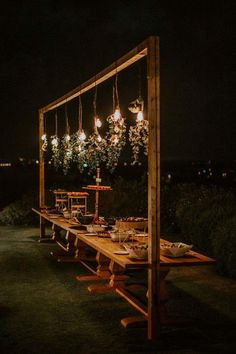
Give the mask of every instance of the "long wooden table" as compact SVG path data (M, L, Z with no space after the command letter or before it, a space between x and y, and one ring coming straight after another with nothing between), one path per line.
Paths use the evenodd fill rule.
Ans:
M61 216L55 217L44 211L40 211L33 208L32 210L38 214L42 218L52 224L52 239L60 246L63 251L63 255L58 254L58 261L76 261L81 263L90 270L94 274L86 276L77 276L77 280L82 281L108 280L107 285L95 284L90 284L88 288L89 292L110 291L115 291L139 311L143 315L133 318L127 318L120 321L125 327L142 323L147 320L148 313L146 304L137 299L133 294L136 285L127 285L125 281L129 278L129 272L136 270L143 270L148 269L149 265L148 261L132 259L127 255L120 255L113 253L121 250L121 246L119 242L113 242L111 239L88 235L86 231L78 230L68 220ZM192 250L182 257L172 258L160 255L161 274L160 285L161 295L161 317L162 323L168 323L169 319L166 313L165 304L168 298L168 294L166 288L165 279L171 267L213 264L215 260ZM87 257L86 252L86 246L96 251L96 258ZM61 230L66 230L66 235L63 241L60 234ZM96 266L92 268L91 264L96 260ZM165 240L161 239L161 242L166 242Z

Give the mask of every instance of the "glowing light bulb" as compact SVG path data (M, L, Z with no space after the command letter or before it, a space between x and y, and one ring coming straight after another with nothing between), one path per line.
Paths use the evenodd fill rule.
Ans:
M96 118L95 123L96 127L99 128L102 126L102 123L100 119L98 118Z
M137 115L137 117L136 121L139 122L140 122L144 120L143 113L142 111L139 111Z
M41 138L41 140L45 141L46 139L46 134L44 133Z
M58 140L55 136L52 140L51 144L56 147L58 146Z
M86 139L86 135L83 130L79 133L79 140L81 141L85 141Z
M97 139L98 142L101 142L102 140L102 139L100 135L101 134L98 134Z
M118 107L115 111L113 116L113 120L117 122L121 117L120 109Z

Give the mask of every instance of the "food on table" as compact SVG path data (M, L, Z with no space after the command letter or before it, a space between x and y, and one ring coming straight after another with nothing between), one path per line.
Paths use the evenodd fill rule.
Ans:
M130 244L130 243L128 244L124 244L125 249L129 252L130 259L131 258L143 260L146 260L148 257L148 245L146 244L138 244L134 243Z
M160 249L161 255L167 256L170 257L181 257L185 255L193 246L194 245L188 245L181 242L179 242L169 243L165 242L160 244Z

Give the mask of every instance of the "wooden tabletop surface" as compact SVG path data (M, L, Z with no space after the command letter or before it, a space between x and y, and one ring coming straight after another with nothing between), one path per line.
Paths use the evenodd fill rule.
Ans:
M82 231L74 229L72 224L66 219L62 216L56 217L47 213L40 211L34 208L31 209L45 219L54 224L68 231L69 231L89 246L105 255L107 257L123 267L128 269L143 268L148 268L148 260L142 260L132 259L127 255L120 255L114 254L114 252L124 250L122 247L122 243L114 242L108 238L104 238L97 236L92 236L86 235L87 231ZM161 255L160 256L160 261L161 265L169 267L172 266L179 266L202 265L211 264L215 262L212 258L208 257L197 252L191 250L186 254L183 257L173 258ZM160 242L166 242L163 238Z

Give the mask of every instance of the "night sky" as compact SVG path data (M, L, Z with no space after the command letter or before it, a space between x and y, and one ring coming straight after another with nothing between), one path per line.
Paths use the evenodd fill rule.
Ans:
M162 139L161 144L163 159L225 159L230 160L236 158L236 119L234 108L233 84L235 77L235 60L232 49L235 38L233 27L235 19L235 0L201 1L132 1L97 1L95 5L91 2L51 0L33 1L1 1L0 17L1 45L0 70L1 135L0 144L0 160L14 159L19 156L38 157L38 109L76 87L129 51L150 35L159 35L161 43L161 117Z

